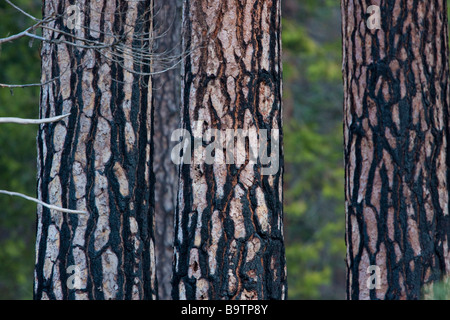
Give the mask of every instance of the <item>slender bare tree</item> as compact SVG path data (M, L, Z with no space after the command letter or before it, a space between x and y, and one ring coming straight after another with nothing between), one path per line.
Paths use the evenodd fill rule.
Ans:
M449 83L447 6L445 0L427 1L355 1L342 0L343 66L345 96L344 115L346 190L347 291L348 299L420 299L423 285L440 279L450 272L450 226L448 176L449 155L448 146L449 122Z
M181 45L181 22L182 0L163 0L155 2L154 28L155 32L155 53L160 57L155 61L154 91L154 130L153 139L154 143L153 164L155 175L155 198L156 248L157 274L159 281L159 298L165 300L171 299L171 287L173 248L173 235L174 215L178 185L177 167L171 160L172 141L170 141L172 133L180 126L181 89L181 79L179 58L182 54ZM157 71L167 69L169 70L161 73Z
M283 230L282 188L283 156L282 148L269 148L268 152L272 157L272 164L279 160L279 169L265 175L263 161L250 162L250 143L247 136L245 144L230 151L218 136L208 138L209 129L230 130L234 132L255 130L261 141L263 137L263 130L282 130L281 97L281 83L282 77L280 0L214 1L201 0L193 1L186 0L184 4L183 31L184 49L193 53L184 60L182 90L182 126L190 136L184 140L183 157L193 159L181 166L174 241L175 250L173 274L173 299L284 299L287 291ZM231 155L244 156L244 161L240 164L238 159L231 165L223 161L205 162L208 145L214 140L218 146L215 150L215 159ZM197 147L190 150L186 146L195 144L204 136L208 137ZM269 137L268 143L272 146L275 141L282 143L281 132L278 139ZM195 163L197 155L201 160Z
M151 161L152 92L150 50L152 46L152 1L101 0L97 1L83 0L71 5L67 0L43 0L43 20L54 18L43 26L41 58L42 62L42 83L40 109L41 118L48 118L63 114L71 114L59 122L41 124L37 139L38 151L38 196L43 202L60 207L82 210L87 213L74 215L39 206L37 218L36 262L34 288L34 299L157 299L157 285L155 268L153 202L150 189L154 182Z

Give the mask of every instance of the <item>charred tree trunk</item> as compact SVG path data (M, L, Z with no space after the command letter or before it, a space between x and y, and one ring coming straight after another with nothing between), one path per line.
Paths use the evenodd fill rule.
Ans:
M37 231L34 299L155 299L157 295L154 253L153 214L151 152L152 92L149 66L125 54L119 59L112 60L111 49L94 50L70 36L44 29L43 36L48 39L73 41L77 46L62 42L52 44L44 43L42 49L42 83L55 78L54 82L44 85L41 90L40 117L71 113L70 117L58 123L41 125L38 136L38 195L42 201L63 207L88 211L88 215L71 215L39 207L37 215ZM47 1L43 1L43 16L64 15L49 26L80 37L110 44L119 39L129 48L134 47L151 48L152 1L83 1L78 3L81 27L72 29L67 27L68 1Z
M283 166L282 141L281 87L282 75L280 27L280 0L214 1L201 0L193 1L186 0L183 14L184 34L184 49L192 53L184 62L182 90L182 125L188 136L184 141L183 156L192 158L180 167L180 183L175 221L173 299L285 299L287 290L283 232L282 179ZM271 170L265 170L264 162L259 159L253 163L249 162L250 145L255 146L253 137L231 151L223 139L226 130L236 133L238 129L255 130L260 141L266 142L260 149L271 155ZM211 153L215 158L212 163L206 163L208 150L213 140L207 133L209 129L218 129L222 136L214 135L217 146ZM234 164L223 161L230 154L236 156ZM264 141L263 130L268 130L268 140ZM245 161L239 163L238 156L243 156ZM280 137L272 136L273 132L278 132ZM280 148L273 147L279 142ZM188 149L189 143L194 148Z
M173 132L179 127L180 121L181 93L180 65L178 60L181 53L181 22L182 0L162 0L155 3L155 13L154 22L155 26L156 46L155 53L162 56L156 58L155 69L158 73L154 78L154 132L153 137L154 143L153 164L155 175L155 200L156 246L157 276L159 280L159 298L165 300L171 299L171 281L172 273L174 214L176 203L176 197L178 189L178 169L171 160L171 151L172 143L170 139ZM161 73L166 67L168 71Z
M446 1L361 1L357 2L342 0L343 68L345 93L344 118L346 189L347 294L349 299L420 299L423 285L438 280L450 271L449 239L450 231L448 202L449 198L448 182L449 83L447 13ZM372 4L380 7L380 28L376 28L377 22L377 8L373 7L367 12Z

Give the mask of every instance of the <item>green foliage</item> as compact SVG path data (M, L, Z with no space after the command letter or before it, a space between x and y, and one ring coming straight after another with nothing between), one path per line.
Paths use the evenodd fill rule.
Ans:
M341 50L339 12L339 3L324 1L289 1L288 7L296 9L285 13L283 22L284 78L285 121L284 134L285 168L285 195L284 202L289 295L289 299L343 299L345 295L345 244L344 175L342 145L342 99Z
M0 194L0 299L32 299L33 268L34 264L35 220L36 206L32 203ZM0 188L24 193L35 196L36 192L36 139L37 127L8 124L0 124ZM34 83L39 82L40 74L39 44L34 43L31 49L28 39L22 39L9 43L3 44L0 48L0 83L17 84ZM0 116L32 118L38 118L39 94L39 88L14 89L0 88ZM21 31L34 22L18 12L2 0L0 4L0 37L4 37ZM13 1L29 12L39 16L41 1Z
M439 282L436 282L424 288L424 299L427 300L450 300L450 277L446 277L445 279Z
M331 268L323 265L320 260L320 253L323 249L323 242L318 241L308 244L294 244L288 247L286 251L286 255L288 263L287 267L289 271L288 275L294 279L290 280L289 294L290 296L314 299L320 298L321 294L319 290L321 286L329 285L331 280ZM304 270L307 270L307 275L302 274Z
M344 275L343 262L345 254L344 231L344 207L343 190L344 172L342 164L340 125L333 131L327 135L320 134L313 124L298 125L295 120L290 124L285 125L285 150L286 172L285 177L287 188L285 188L285 201L286 229L289 293L290 298L306 299L322 297L322 291L327 293L326 298L343 298L343 288L337 288L336 284L344 281L332 278ZM335 286L334 290L327 290Z

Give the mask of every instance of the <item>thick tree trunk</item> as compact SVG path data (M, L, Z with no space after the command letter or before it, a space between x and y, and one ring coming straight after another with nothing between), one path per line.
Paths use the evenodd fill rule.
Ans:
M182 150L192 156L192 162L182 165L180 171L180 186L175 221L173 299L282 299L286 297L287 290L283 232L282 186L283 159L282 148L273 148L275 141L282 145L281 83L282 77L280 26L280 0L214 1L201 0L193 1L186 0L184 10L184 49L192 53L184 62L182 92L182 125L193 138L185 140L194 145L199 137L197 122L200 121L200 137L209 129L218 129L224 136L224 130L255 129L260 141L264 141L262 130L270 130L268 142L272 159L272 172L265 173L261 159L254 163L249 162L249 145L238 147L235 155L245 155L245 163L227 164L219 159L231 150L225 147L222 139L215 138L219 143L215 151L216 160L211 164L206 163L209 139L193 150ZM279 129L279 139L271 134ZM260 150L267 150L265 144Z
M55 44L44 43L42 49L42 83L57 77L54 82L43 86L41 92L40 117L71 113L69 118L54 124L41 125L38 136L38 197L45 202L63 207L88 211L88 215L70 215L39 207L37 217L37 233L34 299L155 299L157 295L154 253L153 214L151 152L152 95L150 77L134 72L149 73L149 67L126 55L118 62L111 61L110 49L104 49L101 54L97 51L61 43ZM66 18L60 18L50 26L77 36L111 44L116 39L111 35L123 35L126 46L151 47L150 35L152 26L152 1L86 1L76 2L81 14L81 28L68 29ZM66 13L69 2L44 0L43 5L43 17ZM44 28L43 37L50 39L61 39L86 44Z
M348 277L347 282L347 294L349 299L420 299L423 285L437 280L450 271L449 237L450 231L448 201L449 196L448 181L449 83L447 13L446 1L361 1L357 2L342 0L343 64L345 94L344 115L347 226L346 231ZM380 9L380 29L376 28L376 7L367 12L369 5L378 5Z
M154 78L154 149L153 166L155 174L155 208L157 276L159 280L159 298L165 300L171 299L171 281L172 273L174 214L176 203L176 197L178 189L178 173L176 165L171 161L171 148L173 143L170 139L173 132L179 127L180 121L181 93L180 65L177 57L181 55L181 22L182 0L160 0L155 3L155 13L154 22L155 26L156 46L155 53L162 56L156 57L155 70L158 74ZM169 71L161 73L167 67Z

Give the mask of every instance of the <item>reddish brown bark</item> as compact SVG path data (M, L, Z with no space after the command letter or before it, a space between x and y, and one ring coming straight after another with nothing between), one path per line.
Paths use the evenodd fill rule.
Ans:
M263 165L259 160L255 165L248 161L248 145L245 150L237 151L247 154L245 164L204 163L189 163L181 166L175 232L175 250L173 284L173 299L285 299L287 290L283 233L282 183L283 158L282 149L272 149L272 156L279 158L279 170L269 175L262 175ZM184 12L184 42L186 51L193 51L185 61L183 72L183 89L182 125L193 137L196 120L203 124L202 133L209 129L255 129L261 137L262 129L280 129L280 145L282 144L281 83L282 76L280 32L281 31L280 0L212 1L203 0L193 1L186 0ZM227 152L220 146L216 152ZM206 153L202 146L198 151Z
M61 16L49 26L69 34L63 35L45 28L42 35L47 39L76 42L79 46L61 42L56 43L44 42L42 48L42 83L49 83L42 86L40 108L41 118L70 113L70 117L59 122L40 126L38 137L38 194L41 201L61 207L88 211L87 215L72 215L39 207L37 215L37 230L34 299L155 299L157 295L154 254L153 203L150 190L152 185L151 150L152 98L150 68L134 56L125 55L111 59L112 48L106 48L102 51L87 48L88 43L75 40L71 35L103 43L112 43L120 37L127 48L149 47L152 24L152 1L85 1L79 5L81 27L71 29L67 27L66 14L70 3L66 1L43 1L43 17Z
M347 293L349 299L417 299L421 297L423 285L440 279L450 271L449 239L450 233L448 202L449 195L448 184L449 82L447 12L446 1L354 1L342 0L343 66L345 97L344 103L347 233ZM375 19L375 10L367 11L369 5L379 5L381 14L380 29L368 29L367 18ZM374 272L367 269L371 266L379 266L380 280L379 288L370 289L366 282Z

